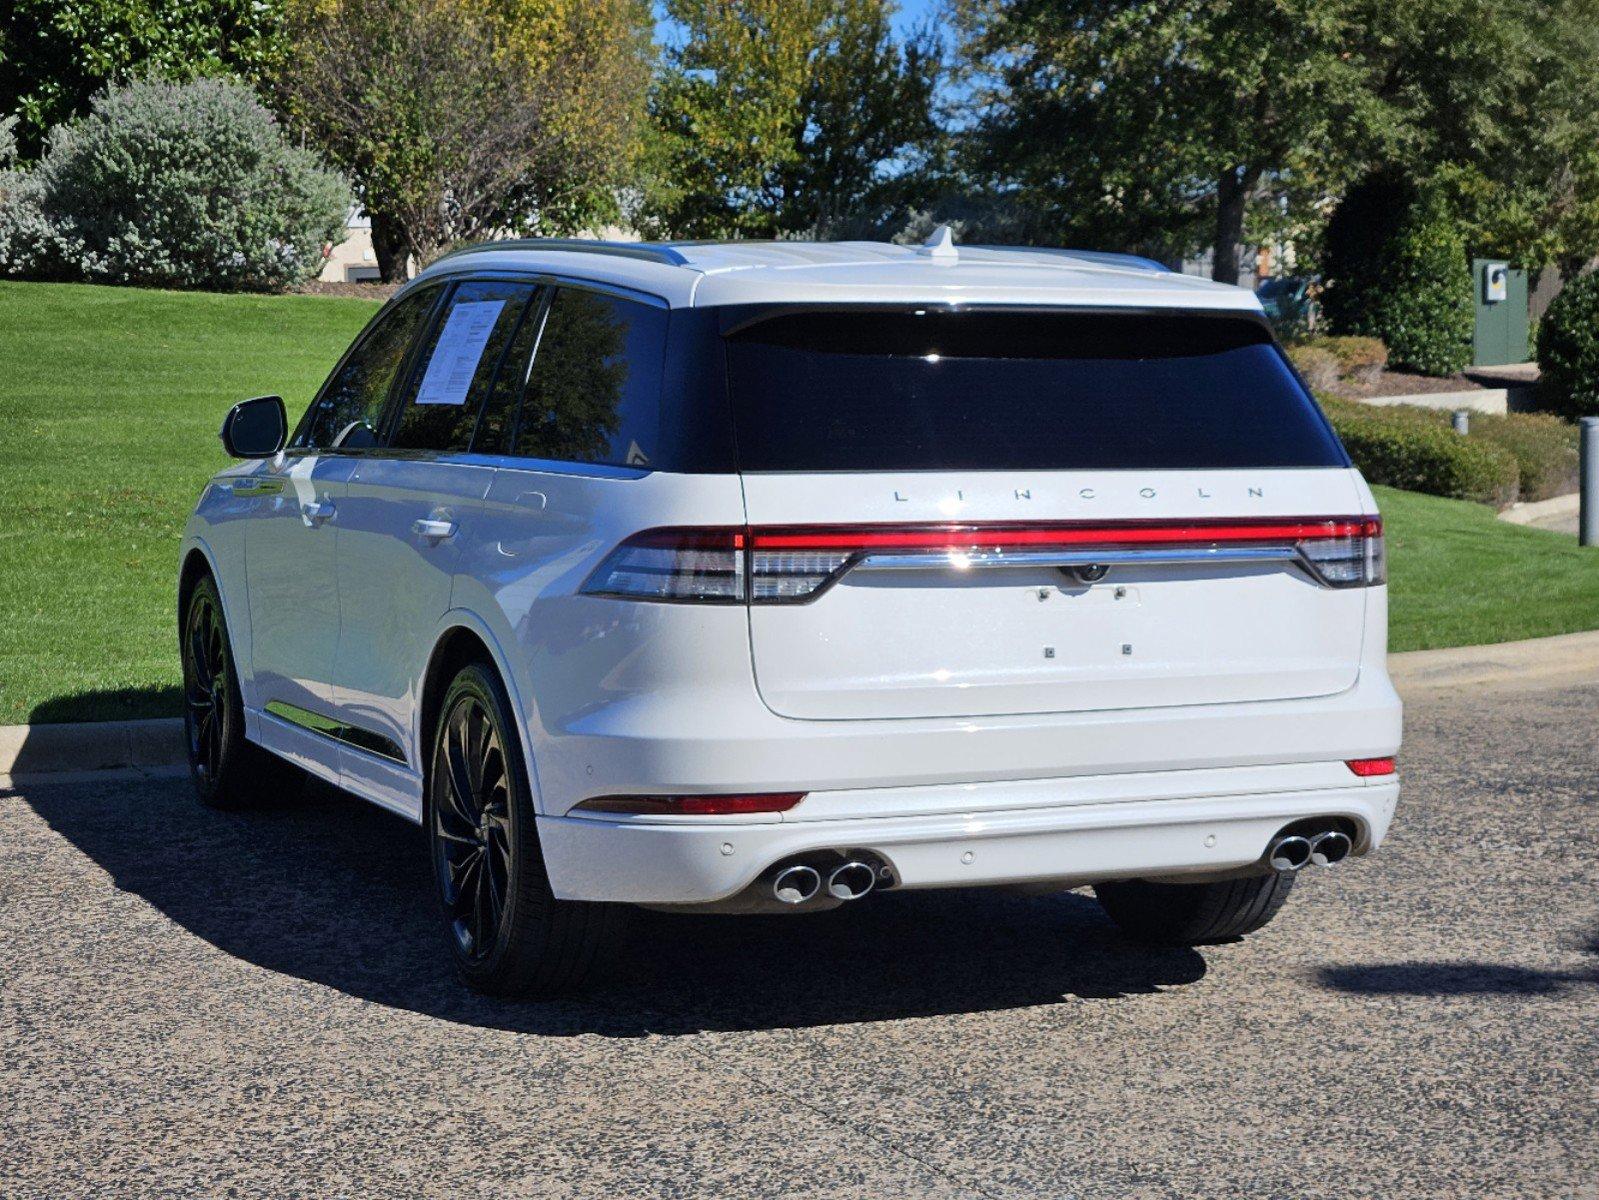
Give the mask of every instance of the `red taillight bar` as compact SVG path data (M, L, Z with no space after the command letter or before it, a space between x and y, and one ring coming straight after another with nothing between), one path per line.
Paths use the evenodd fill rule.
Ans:
M794 808L807 793L761 793L754 794L664 795L616 795L597 797L582 801L574 808L583 811L634 814L725 815L782 812Z
M1009 547L1053 548L1091 545L1170 544L1273 542L1380 535L1382 526L1379 518L1365 516L1290 520L1281 519L1208 521L1044 522L989 524L819 526L811 527L754 527L748 530L748 543L753 550L850 550L897 549L927 551Z
M1396 758L1391 756L1385 757L1365 759L1347 760L1346 765L1355 776L1366 777L1381 776L1395 774L1397 770Z

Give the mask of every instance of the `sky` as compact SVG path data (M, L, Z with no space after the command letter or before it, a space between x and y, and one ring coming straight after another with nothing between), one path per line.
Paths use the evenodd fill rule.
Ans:
M936 17L944 5L944 0L898 0L898 10L893 19L893 28L900 37L906 36L929 18ZM657 41L665 41L671 34L671 23L661 18L660 5L657 4L655 34Z
M894 25L896 32L902 35L912 30L929 18L936 16L943 5L943 0L900 0L899 10L894 19Z

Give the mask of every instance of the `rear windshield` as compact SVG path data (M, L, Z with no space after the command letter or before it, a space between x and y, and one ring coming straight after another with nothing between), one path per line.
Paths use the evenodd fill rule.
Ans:
M1344 451L1261 324L1236 318L1183 314L1104 314L931 310L788 310L736 328L725 341L739 467L746 471L817 471L1346 467Z

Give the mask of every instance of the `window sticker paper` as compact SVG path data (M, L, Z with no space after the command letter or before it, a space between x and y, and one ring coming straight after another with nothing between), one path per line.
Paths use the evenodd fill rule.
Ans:
M420 405L464 406L470 386L479 365L486 344L505 304L504 300L459 303L453 307L438 339L421 384L415 403Z

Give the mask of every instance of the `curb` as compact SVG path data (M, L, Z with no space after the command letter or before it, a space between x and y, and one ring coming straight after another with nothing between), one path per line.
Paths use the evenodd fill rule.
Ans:
M66 783L88 775L103 781L111 771L129 779L160 777L187 772L187 759L181 718L98 723L0 726L0 790L33 781ZM1389 675L1402 692L1489 684L1538 685L1550 682L1599 682L1599 630L1507 643L1390 654Z
M65 775L115 770L160 771L187 764L181 718L92 723L0 726L0 775L14 782L43 777L58 779Z
M1527 525L1543 520L1579 514L1581 497L1579 493L1571 493L1542 501L1514 504L1497 514L1499 520L1518 525Z
M1599 630L1522 641L1435 650L1405 652L1389 656L1389 675L1400 692L1482 685L1546 685L1552 682L1599 682Z
M1357 402L1379 407L1403 405L1444 410L1464 409L1468 411L1492 415L1504 415L1510 410L1511 394L1523 390L1515 386L1507 388L1490 388L1461 391L1406 394L1365 397L1353 397Z

